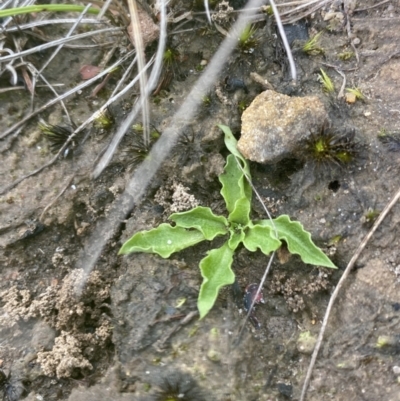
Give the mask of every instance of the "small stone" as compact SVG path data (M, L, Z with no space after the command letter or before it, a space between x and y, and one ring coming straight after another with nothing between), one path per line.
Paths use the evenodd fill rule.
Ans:
M261 163L276 163L285 158L301 153L305 142L313 134L320 132L323 125L328 118L323 102L316 96L296 97L290 97L271 90L267 90L258 95L247 109L242 113L242 133L238 144L238 148L245 158Z
M361 42L360 38L357 37L352 40L354 41L352 41L355 46L358 46Z
M349 104L354 104L356 101L356 95L354 93L348 92L345 95L345 101Z
M396 376L400 376L400 366L394 366L392 370L393 370L393 372Z

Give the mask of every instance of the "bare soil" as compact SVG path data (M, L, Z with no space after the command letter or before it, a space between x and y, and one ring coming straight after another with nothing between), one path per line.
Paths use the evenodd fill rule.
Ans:
M356 3L351 18L351 38L356 44L358 62L342 20L324 20L327 10L311 16L296 32L293 47L299 77L297 85L291 83L284 53L271 18L258 22L254 50L235 49L217 83L172 153L146 191L143 201L120 221L89 277L81 264L83 247L92 241L96 226L107 219L111 206L118 201L133 170L132 132L123 140L112 162L97 180L89 177L96 159L133 103L138 87L111 110L116 122L109 130L92 129L85 143L52 165L0 195L0 367L11 374L10 382L21 397L30 400L167 399L168 391L187 383L193 393L185 399L246 400L298 400L314 342L332 290L358 245L368 231L373 220L398 189L400 150L396 137L388 144L379 140L378 133L395 134L400 130L400 3L394 0L361 12L377 3L370 0ZM335 131L355 130L357 156L345 167L329 163L317 166L306 158L301 160L287 159L275 165L250 164L254 183L274 217L284 213L300 221L339 268L331 271L304 265L296 256L281 264L277 259L263 291L266 304L257 306L256 315L262 326L258 331L249 322L240 342L236 334L244 319L241 291L249 284L259 282L268 261L264 255L240 249L233 262L238 281L236 289L224 288L212 312L200 322L195 312L201 278L197 263L220 242L203 243L165 259L146 254L117 257L119 246L135 232L166 222L170 212L192 207L195 203L211 207L217 214L226 214L218 180L227 154L217 123L228 125L239 137L241 112L263 88L249 76L256 71L279 92L295 96L318 95L324 103ZM339 400L400 401L400 271L399 234L400 206L396 205L362 254L337 302L309 389L308 400ZM184 27L193 29L171 36L168 46L176 51L171 82L151 99L151 124L162 134L202 71L203 60L208 61L223 39L221 32L207 26L204 17L196 18ZM2 188L48 162L53 156L49 141L38 128L38 120L33 120L18 133L0 141L1 158L0 173ZM79 69L84 64L98 65L105 53L103 49L81 50L64 48L51 64L46 77L53 82L64 82L69 88L80 82ZM5 131L29 110L30 96L26 90L0 93L0 120ZM92 87L65 102L77 126L108 97L116 82L112 78L97 98L90 97ZM304 32L311 36L321 31L321 54L307 56L301 49ZM346 76L345 87L359 88L366 98L350 104L337 96L344 80L338 69ZM321 67L330 75L336 89L334 94L325 94L317 77ZM40 115L47 123L62 124L62 108L58 105ZM29 58L39 68L51 51ZM265 218L261 206L254 200L253 218ZM37 89L39 103L52 98L46 89ZM174 2L175 9L187 12L189 4ZM344 52L354 52L348 60L342 60ZM2 76L0 86L8 86L7 78ZM157 399L160 387L166 396ZM122 39L120 49L130 43Z

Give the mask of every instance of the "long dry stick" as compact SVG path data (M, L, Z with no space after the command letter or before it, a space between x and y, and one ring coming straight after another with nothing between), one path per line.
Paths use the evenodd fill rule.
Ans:
M136 0L127 0L131 19L131 23L134 43L137 53L138 70L141 72L144 70L145 62L144 42L143 41L139 16L137 7ZM140 100L141 104L142 114L143 138L145 146L148 146L150 142L150 131L149 112L150 114L148 96L141 96ZM140 73L140 91L143 95L146 91L147 85L147 73Z
M46 49L57 46L61 44L70 42L99 34L110 34L114 32L116 33L119 32L120 34L123 28L117 27L110 28L106 28L97 30L75 35L67 38L63 38L52 41L23 51L22 52L2 57L0 57L0 62L3 62L26 56L38 52L40 52Z
M314 367L322 342L329 318L333 305L342 286L359 256L372 236L386 216L399 199L400 197L400 187L397 192L390 202L386 206L371 229L360 244L348 264L331 297L327 308L319 334L313 354L307 372L300 399L299 401L304 401Z

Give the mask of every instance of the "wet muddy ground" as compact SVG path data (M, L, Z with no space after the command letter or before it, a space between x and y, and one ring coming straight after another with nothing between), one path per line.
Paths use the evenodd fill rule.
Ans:
M92 240L96 225L106 219L113 204L118 201L135 166L137 134L131 129L107 169L96 180L89 177L97 156L108 143L119 122L131 109L139 87L110 109L116 121L108 130L93 128L85 143L58 162L0 194L0 367L11 374L10 383L17 394L29 400L180 399L174 392L185 392L188 400L298 400L317 333L332 291L356 248L369 230L374 219L398 189L400 110L400 4L396 0L362 11L378 2L356 2L351 17L351 36L359 58L359 63L343 26L342 8L320 11L288 32L296 37L292 45L299 77L297 85L291 83L286 60L271 17L257 22L254 42L250 48L236 49L184 135L149 186L142 202L118 226L114 236L107 244L78 296L77 291L86 279L84 271L78 268L82 250ZM135 232L166 222L169 214L198 204L211 207L216 214L226 214L218 179L228 152L217 124L226 124L239 138L241 113L264 88L249 76L255 72L268 81L276 91L293 96L317 95L325 105L334 132L353 131L356 155L345 167L332 163L315 163L311 154L300 159L286 159L274 165L250 164L254 184L274 217L284 213L301 222L318 245L329 255L339 270L320 269L305 265L295 256L281 264L277 259L264 287L265 304L257 306L256 315L262 326L258 331L248 322L240 342L237 331L245 319L240 295L230 288L223 289L212 312L199 322L195 307L201 280L198 264L207 251L220 245L220 240L200 243L165 260L149 254L117 256L118 248ZM400 269L399 232L400 206L396 205L359 258L336 304L314 372L307 400L400 400ZM203 15L185 24L186 32L171 35L167 46L175 53L170 68L171 81L151 98L151 125L161 134L223 39L221 32L207 26ZM1 140L1 188L48 162L54 156L49 140L42 133L35 118L19 132ZM65 49L52 63L46 77L53 82L63 82L70 88L80 83L79 68L86 64L98 65L106 51ZM233 266L241 292L249 284L259 281L269 260L260 253L251 253L243 248L236 253ZM117 79L113 78L97 97L90 97L91 87L65 102L76 125L81 124L110 94ZM31 101L27 90L0 93L0 120L4 131L25 114ZM359 88L366 99L348 103L337 97L344 80L338 69L346 76L345 88ZM301 50L306 36L312 36L321 31L318 54L308 55ZM65 125L59 105L39 115L47 123ZM325 94L317 77L322 67L332 79L336 92ZM265 218L262 208L254 199L252 218ZM38 103L51 99L47 90L37 89ZM45 52L28 60L40 66L49 54ZM187 11L189 6L174 1L176 10ZM2 88L8 86L7 76L0 79ZM130 44L122 36L120 50ZM148 47L149 56L156 47Z

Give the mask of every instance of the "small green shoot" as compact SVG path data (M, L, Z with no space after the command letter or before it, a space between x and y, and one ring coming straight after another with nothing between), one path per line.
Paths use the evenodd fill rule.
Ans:
M359 88L346 88L346 91L352 94L356 97L357 100L365 100L365 97Z
M257 28L253 25L247 25L241 33L238 39L238 45L241 50L245 53L252 53L257 45L259 40L255 37L257 32Z
M322 83L323 89L324 92L330 94L328 93L333 93L335 90L334 86L330 78L325 71L322 68L320 69L321 73L318 77L319 81Z
M348 51L343 52L338 54L339 59L343 61L347 61L351 59L355 55L354 52Z
M368 209L363 216L361 220L364 225L368 227L372 227L372 226L376 220L379 216L381 212L378 210L372 208L368 208Z
M41 5L35 5L4 9L5 10L0 10L0 18L12 17L18 15L25 14L29 14L41 12L47 12L51 11L56 12L82 12L85 8L85 6L76 5L70 4L43 4ZM98 14L100 11L100 9L91 7L86 12L90 14Z
M106 108L106 109L98 113L96 116L93 124L95 128L101 129L103 130L107 130L112 127L115 122L114 116L112 114L109 108Z
M202 103L204 107L210 107L211 105L211 99L210 95L204 95L202 99Z
M308 55L313 56L321 54L324 54L324 49L320 47L319 47L318 43L322 33L322 31L318 33L312 38L311 38L305 42L302 48L303 52L307 54Z
M253 221L250 218L252 190L247 178L251 179L249 164L243 157L237 149L237 142L228 126L220 125L221 130L225 133L225 144L230 152L223 173L218 177L222 185L221 194L225 201L228 213L228 217L215 215L209 207L198 206L188 211L172 214L169 218L175 225L164 223L150 230L138 232L125 242L118 254L127 254L135 252L155 253L164 258L168 258L174 253L206 240L210 241L219 236L226 236L226 241L220 248L211 250L200 262L200 269L203 279L198 299L198 307L200 314L200 318L204 318L216 302L219 291L223 287L234 283L235 275L232 269L234 253L240 244L252 252L259 250L267 256L281 247L284 242L290 253L299 255L304 263L332 268L336 268L328 257L312 242L310 233L304 230L303 226L297 221L291 221L288 215L282 215L273 220L265 220Z
M339 134L332 130L326 123L322 128L320 132L316 134L312 134L305 144L303 153L305 159L312 160L315 164L320 166L334 164L341 166L348 164L353 161L358 152L358 148L357 143L354 139L354 132L351 131L344 134Z

